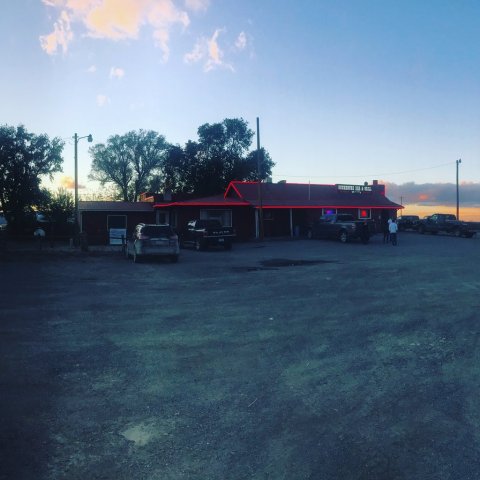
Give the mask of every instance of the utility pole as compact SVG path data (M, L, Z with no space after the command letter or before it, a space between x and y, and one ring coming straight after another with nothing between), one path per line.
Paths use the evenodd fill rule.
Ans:
M78 196L78 141L86 137L89 143L90 143L94 140L91 134L85 136L79 137L77 133L75 133L73 139L74 137L74 183L75 191L74 198L75 206L74 241L78 244L79 239L80 227L79 219Z
M260 140L259 121L259 117L256 118L257 132L257 168L258 190L258 199L259 203L258 210L258 215L259 237L260 241L263 241L264 237L263 211L262 198L261 170L260 165L260 158L261 154L260 149Z
M456 216L457 220L461 220L459 218L459 164L461 163L461 159L457 159L459 160L456 160Z

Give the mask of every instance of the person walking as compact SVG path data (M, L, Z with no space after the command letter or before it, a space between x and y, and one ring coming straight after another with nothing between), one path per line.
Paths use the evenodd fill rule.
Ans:
M397 238L398 226L395 220L392 220L389 224L389 232L390 238L392 245L396 246L397 244Z

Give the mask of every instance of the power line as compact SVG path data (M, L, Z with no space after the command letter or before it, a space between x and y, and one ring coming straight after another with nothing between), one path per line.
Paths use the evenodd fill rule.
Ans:
M385 173L368 174L358 175L320 175L322 176L314 175L300 175L278 174L274 174L271 176L280 177L284 177L303 178L307 177L314 178L353 178L382 177L416 172L435 169L454 164L456 162L449 162L447 163L441 164L433 166L416 169Z

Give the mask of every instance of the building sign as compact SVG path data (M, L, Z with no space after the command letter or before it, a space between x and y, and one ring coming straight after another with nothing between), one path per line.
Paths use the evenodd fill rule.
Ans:
M127 230L122 228L110 228L109 231L109 244L112 245L121 245L125 242Z
M354 193L364 193L368 192L368 193L372 192L372 187L369 185L353 185L337 184L337 189L340 193L340 191Z

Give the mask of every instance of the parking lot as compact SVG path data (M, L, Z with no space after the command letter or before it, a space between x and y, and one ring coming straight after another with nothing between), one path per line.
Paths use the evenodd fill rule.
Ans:
M400 233L398 246L384 245L379 234L367 245L317 240L283 240L236 244L232 251L214 250L203 252L182 249L179 264L155 260L135 265L116 251L91 249L88 253L59 248L36 250L11 248L0 257L2 453L0 479L116 479L120 480L235 479L480 479L480 274L480 237L471 239Z

